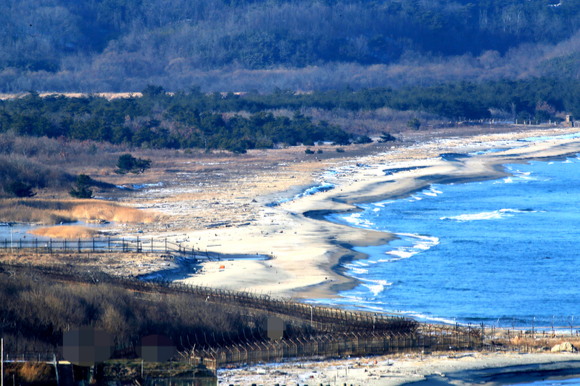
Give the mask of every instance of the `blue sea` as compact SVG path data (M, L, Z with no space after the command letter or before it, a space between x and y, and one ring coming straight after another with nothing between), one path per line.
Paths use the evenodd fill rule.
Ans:
M460 184L434 185L405 199L391 200L360 206L361 212L345 215L331 215L331 220L357 227L395 233L399 239L383 246L354 248L370 257L345 264L347 274L360 280L361 284L352 290L341 292L341 298L332 301L347 306L386 312L399 312L425 321L506 326L548 328L552 325L566 327L574 319L574 325L580 325L580 249L577 242L580 229L580 159L575 157L562 160L505 165L511 176L497 180Z

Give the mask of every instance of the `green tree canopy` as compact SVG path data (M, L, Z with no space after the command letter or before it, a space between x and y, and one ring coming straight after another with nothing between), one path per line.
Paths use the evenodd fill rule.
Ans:
M147 159L136 158L129 154L125 154L120 156L116 164L117 168L114 172L118 174L135 173L133 174L143 173L150 168L151 160Z

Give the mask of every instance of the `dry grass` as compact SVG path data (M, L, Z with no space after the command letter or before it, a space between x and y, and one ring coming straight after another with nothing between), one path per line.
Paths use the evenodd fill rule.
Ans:
M40 384L49 382L54 380L54 376L53 371L51 366L45 363L37 363L27 362L18 369L18 377L29 383L36 384Z
M80 226L57 226L55 227L50 227L40 228L29 231L32 235L43 236L53 238L87 238L96 237L101 234L96 229Z
M149 223L161 221L162 217L159 214L151 212L145 212L138 209L126 207L108 202L100 202L92 200L58 200L36 199L6 199L0 201L0 221L30 222L39 223L47 225L71 222L82 220L102 220L129 223Z

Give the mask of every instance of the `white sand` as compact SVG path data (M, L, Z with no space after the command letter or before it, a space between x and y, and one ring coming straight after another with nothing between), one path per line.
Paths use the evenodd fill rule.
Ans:
M323 175L323 179L336 185L335 189L291 201L272 208L263 206L258 225L213 230L191 231L185 234L190 240L187 246L226 254L273 255L275 259L267 261L232 261L225 264L225 269L220 270L218 262L205 263L201 274L192 275L182 281L192 284L202 284L239 290L251 290L280 296L310 298L336 296L337 291L354 285L355 281L332 270L339 267L339 259L346 256L352 258L364 257L348 248L349 245L378 245L386 243L394 237L388 233L363 230L306 217L304 213L310 211L323 211L332 212L357 210L351 203L362 202L374 202L392 197L402 197L417 189L425 188L432 182L444 183L453 181L498 178L509 175L496 165L520 162L536 158L551 157L580 151L580 140L565 140L537 143L514 142L516 139L549 134L555 135L578 131L576 129L553 129L533 132L502 134L436 141L396 150L358 160L332 164L328 163L328 168L339 169L337 176ZM447 162L436 156L441 153L465 152L500 146L517 148L497 153L491 153L462 159L458 162ZM423 168L385 176L383 169L417 167Z
M249 366L236 369L219 370L218 375L218 383L226 385L273 385L277 383L281 385L346 385L393 386L418 382L422 385L465 385L480 384L497 385L536 381L558 374L558 370L566 370L570 373L580 374L580 354L532 354L463 352L461 353L446 353L423 356L415 354L407 354L338 360L312 361L297 361Z

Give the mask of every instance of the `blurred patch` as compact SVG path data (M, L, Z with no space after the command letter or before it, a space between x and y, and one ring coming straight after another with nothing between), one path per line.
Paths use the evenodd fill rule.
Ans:
M114 343L112 337L106 331L89 327L82 327L67 332L63 334L63 341L62 346L58 348L64 359L78 366L92 366L104 362L110 358L114 350Z
M148 335L150 336L143 337L141 341L141 345L136 348L138 355L144 360L150 362L165 362L172 358L175 354L175 348L172 340L168 337L164 335Z
M266 325L267 335L270 340L280 340L283 338L285 327L284 321L278 317L268 317Z

